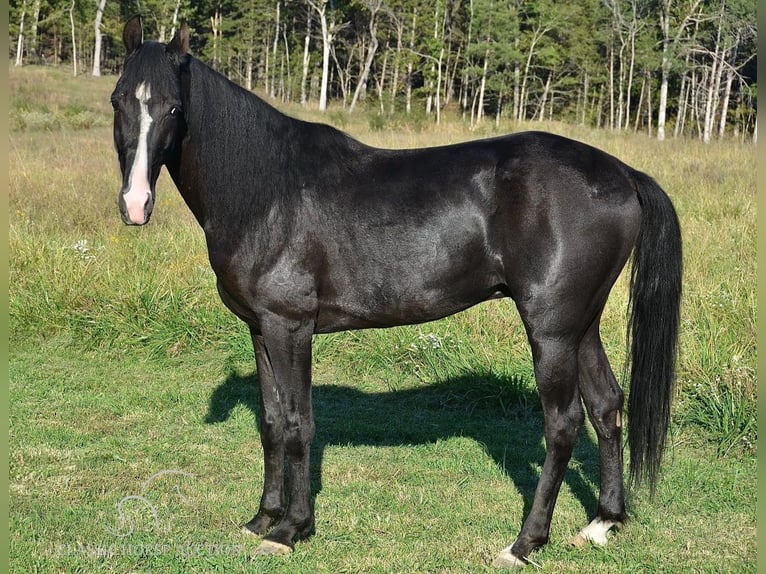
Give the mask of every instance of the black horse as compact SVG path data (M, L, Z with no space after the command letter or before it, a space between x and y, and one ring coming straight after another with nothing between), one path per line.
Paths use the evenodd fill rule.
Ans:
M514 544L502 551L494 564L521 567L532 550L547 542L553 508L586 409L599 438L600 492L596 517L576 538L604 545L608 529L626 519L621 438L623 397L602 346L598 326L609 292L633 251L630 325L632 368L628 409L631 476L655 485L667 430L676 350L681 286L681 240L678 220L669 198L652 179L593 147L547 133L524 133L442 147L411 150L384 150L366 146L332 127L290 119L188 54L189 34L185 26L170 43L144 42L140 17L128 21L123 33L128 56L113 95L114 139L123 175L118 205L125 224L143 225L151 217L158 174L163 164L203 230L222 302L250 327L258 371L265 478L258 513L243 529L264 537L258 553L285 553L315 529L309 478L309 449L315 431L311 397L311 343L315 333L416 323L439 319L496 296L514 299L529 338L545 422L546 457L532 507Z

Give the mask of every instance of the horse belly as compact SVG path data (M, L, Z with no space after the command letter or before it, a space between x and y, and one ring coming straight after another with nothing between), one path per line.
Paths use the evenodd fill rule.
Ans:
M381 285L360 291L347 293L342 296L320 300L316 329L316 333L326 333L352 329L379 328L421 323L436 320L456 313L483 301L501 295L499 289L488 281L484 284L466 285L459 289L425 289L409 291Z
M319 302L317 332L328 332L355 328L384 327L425 322L451 315L497 294L502 278L500 257L495 255L488 241L484 223L479 217L449 221L444 225L396 226L383 230L371 230L362 237L358 236L352 239L353 249L339 249L336 257L328 256L318 290Z

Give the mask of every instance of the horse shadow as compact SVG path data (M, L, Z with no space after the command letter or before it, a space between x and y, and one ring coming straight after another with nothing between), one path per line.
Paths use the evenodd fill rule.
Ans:
M347 386L316 383L312 388L316 433L311 452L311 477L312 501L322 489L322 464L325 448L329 445L374 446L382 447L429 444L455 437L469 437L476 441L513 482L523 499L522 521L530 512L545 452L543 437L543 415L538 394L522 377L504 376L489 372L468 372L463 375L411 389L380 392L365 392ZM257 373L242 374L232 371L211 395L205 420L208 425L227 421L236 405L243 405L255 415L257 431L260 414ZM598 447L584 429L580 434L564 480L575 497L590 514L596 510L599 469Z

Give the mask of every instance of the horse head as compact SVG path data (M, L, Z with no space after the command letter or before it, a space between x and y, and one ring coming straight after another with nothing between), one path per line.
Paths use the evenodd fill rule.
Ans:
M123 71L111 96L111 102L114 109L114 142L118 154L122 180L118 202L123 222L130 225L143 225L149 221L155 201L155 186L162 166L178 157L185 130L184 112L181 94L180 68L186 63L189 43L189 31L185 24L168 44L143 41L143 30L140 16L134 16L125 26L123 33L126 55Z

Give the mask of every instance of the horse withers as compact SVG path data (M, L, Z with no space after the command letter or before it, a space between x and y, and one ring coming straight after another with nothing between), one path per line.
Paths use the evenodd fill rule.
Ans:
M576 540L605 544L608 530L626 519L623 473L623 393L610 367L599 334L599 322L611 288L633 252L629 325L631 369L627 419L631 477L656 484L668 425L678 331L682 272L680 227L670 199L651 178L596 148L548 133L532 132L425 149L391 150L370 147L329 126L289 118L189 54L189 33L185 25L168 44L145 41L139 16L128 21L122 34L128 54L112 97L115 141L123 181L118 204L125 224L147 224L154 205L156 180L163 164L202 228L222 301L251 329L260 388L260 432L264 455L264 484L258 512L243 529L264 538L257 553L286 553L315 530L309 478L309 452L314 433L311 393L311 347L313 334L425 322L441 318L496 296L514 299L531 345L535 376L544 414L545 459L532 507L515 542L497 555L496 566L523 566L533 550L547 542L554 505L586 411L597 433L600 461L600 494L595 517Z

